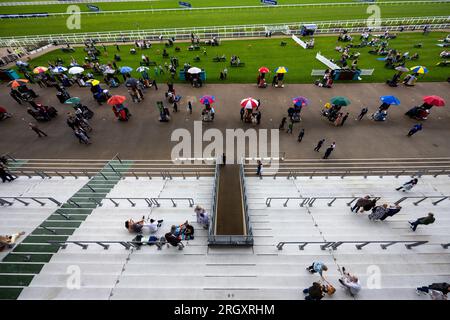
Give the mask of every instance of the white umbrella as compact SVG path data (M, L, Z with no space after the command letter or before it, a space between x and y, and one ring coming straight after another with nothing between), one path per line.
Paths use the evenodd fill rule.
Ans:
M115 72L115 70L110 68L106 68L104 72L104 74L114 74Z
M69 69L68 72L70 74L74 74L72 75L78 74L82 74L80 73L84 72L84 68L80 67L73 67Z
M200 68L196 67L191 67L187 72L191 74L198 74L202 72L202 70Z
M143 72L147 70L149 70L149 68L144 66L141 66L137 68L136 71L139 72Z

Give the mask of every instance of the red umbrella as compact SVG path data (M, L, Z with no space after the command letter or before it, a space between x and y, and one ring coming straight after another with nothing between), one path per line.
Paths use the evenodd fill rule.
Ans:
M261 73L267 73L271 71L266 67L262 66L264 67L261 67L257 70Z
M250 109L256 108L259 104L257 100L253 98L249 97L250 98L243 99L240 104L243 108Z
M428 104L434 106L441 107L445 105L445 100L439 96L431 95L432 96L427 96L423 97L423 101Z
M107 103L110 105L115 105L123 103L126 99L126 97L125 96L115 95L108 99Z

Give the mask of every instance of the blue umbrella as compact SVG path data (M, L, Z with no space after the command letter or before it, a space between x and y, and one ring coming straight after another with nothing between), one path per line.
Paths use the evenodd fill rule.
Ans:
M398 105L400 104L400 100L397 97L393 96L381 96L380 99L381 101L390 105Z
M129 73L134 70L132 68L128 66L123 66L125 67L121 67L120 72L123 74Z

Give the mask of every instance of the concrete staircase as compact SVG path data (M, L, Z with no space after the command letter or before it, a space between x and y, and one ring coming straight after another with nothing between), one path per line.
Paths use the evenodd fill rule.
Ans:
M269 208L266 204L266 197L323 197L334 196L357 197L368 194L381 197L379 203L396 201L405 196L450 195L450 185L448 176L423 176L417 186L408 193L399 192L394 189L411 177L407 176L361 177L322 176L290 178L282 177L260 179L250 174L246 180L250 219L254 236L254 246L249 248L207 248L207 231L196 224L194 210L187 202L177 201L175 208L170 200L160 201L160 208L136 201L134 208L126 199L118 200L118 206L104 198L150 197L161 198L190 198L210 210L212 206L213 177L175 177L171 179L140 177L119 178L109 185L100 176L89 182L102 206L97 206L85 199L93 196L92 190L85 186L71 198L72 193L82 186L81 179L61 179L21 178L16 182L63 183L79 181L66 196L87 208L79 208L72 205L62 209L71 219L67 219L44 208L33 206L20 209L30 217L33 209L44 217L43 209L49 216L45 223L59 232L70 229L66 237L67 241L129 241L134 237L124 227L124 220L146 218L164 219L163 226L156 236L162 236L171 226L189 220L195 227L195 239L187 242L183 250L165 247L159 250L154 246L144 246L139 250L133 249L127 250L119 244L111 244L108 250L93 243L85 249L71 243L64 250L50 245L35 244L30 263L38 266L27 279L20 279L28 274L17 274L15 281L22 281L19 299L228 299L304 299L301 290L320 278L304 269L314 261L322 261L328 265L327 279L339 289L335 295L324 299L430 299L416 295L413 288L435 282L450 281L450 250L442 248L441 244L450 242L449 200L445 200L434 206L428 198L415 206L412 200L403 200L401 212L383 222L371 222L365 214L352 214L345 200L338 199L329 207L327 199L317 199L312 206L299 206L300 201L290 200L285 208L282 200L273 200ZM344 244L335 249L321 250L318 244L309 244L302 250L295 244L286 244L281 251L275 246L282 241L346 241L427 240L427 244L408 249L402 244L396 244L384 250L377 244L370 244L357 251L354 244ZM338 283L342 266L359 277L364 290L355 298L348 296ZM420 226L414 234L406 222L431 212L435 213L436 224ZM23 260L22 251L29 255L29 244L22 244L6 257L6 263ZM53 197L64 200L58 189ZM0 206L0 213L9 216L4 209ZM18 215L13 218L19 225Z

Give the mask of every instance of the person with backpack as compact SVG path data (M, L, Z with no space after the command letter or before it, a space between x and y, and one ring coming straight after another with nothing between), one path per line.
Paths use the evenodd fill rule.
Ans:
M177 229L175 225L172 225L171 230L170 232L166 233L164 237L168 244L168 247L170 247L170 245L177 247L178 247L180 251L184 246L181 241L181 236L175 234Z

